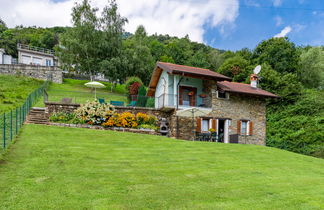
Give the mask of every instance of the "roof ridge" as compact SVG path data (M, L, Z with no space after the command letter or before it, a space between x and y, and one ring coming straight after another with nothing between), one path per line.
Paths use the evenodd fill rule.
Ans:
M182 66L187 67L200 69L204 70L213 71L211 72L219 73L212 70L204 68L191 66L185 65L176 64L167 62L158 61L158 63L166 64L178 66Z

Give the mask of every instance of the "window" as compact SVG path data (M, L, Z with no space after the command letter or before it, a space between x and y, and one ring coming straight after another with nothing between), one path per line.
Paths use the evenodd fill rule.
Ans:
M248 130L247 128L248 126L248 121L241 121L241 132L240 130L241 135L248 135L248 131L247 133Z
M51 64L51 60L50 59L46 59L46 66L53 66Z
M210 128L209 125L209 121L211 120L207 119L203 119L202 122L202 126L201 131L204 132L208 132L209 128Z
M237 130L238 134L243 135L253 135L253 123L251 121L247 120L240 120L239 119L238 124Z
M228 93L219 91L217 91L217 98L224 99L228 99L229 97Z

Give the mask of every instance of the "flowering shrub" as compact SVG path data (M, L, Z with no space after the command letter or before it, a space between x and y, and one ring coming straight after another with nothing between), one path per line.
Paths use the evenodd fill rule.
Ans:
M147 114L139 112L139 113L136 114L136 117L138 124L144 124L148 121L149 117Z
M138 82L134 82L131 86L130 84L129 91L130 96L133 95L137 95L140 87L142 85Z
M129 112L125 112L121 114L117 114L117 113L108 118L106 122L105 122L101 124L105 127L116 127L135 128L145 124L148 126L155 127L156 125L157 120L155 116L144 114L146 113L138 113L135 115Z
M111 105L105 104L101 104L96 100L94 101L88 102L80 106L75 112L76 117L87 123L91 125L100 125L108 119L113 115L115 114L115 110L113 106Z

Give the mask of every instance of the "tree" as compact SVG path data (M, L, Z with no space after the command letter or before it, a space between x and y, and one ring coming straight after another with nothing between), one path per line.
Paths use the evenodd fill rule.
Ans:
M287 37L283 38L272 38L268 40L261 42L254 50L252 58L254 59L254 63L268 63L275 70L281 73L297 73L298 69L299 53L294 43L290 42Z
M123 60L119 58L121 54L123 27L127 20L127 19L121 17L117 12L117 5L115 0L109 1L109 5L104 7L101 17L97 17L96 14L98 10L97 8L92 8L88 0L83 0L81 4L76 4L73 9L72 16L73 27L67 30L60 38L60 44L57 48L58 54L62 63L68 67L72 67L81 72L91 76L99 72L102 72L115 79L121 76L120 75L116 75L111 72L118 73L123 65Z
M73 27L67 30L60 38L60 43L57 48L58 55L62 64L68 67L72 67L81 73L85 73L91 76L95 74L98 70L100 66L99 63L101 61L100 56L100 51L99 47L102 43L102 37L99 31L99 20L96 15L98 8L92 8L88 1L89 0L83 0L81 4L76 3L74 8L72 10L72 19Z
M314 47L307 49L303 51L300 57L300 70L298 75L300 80L303 84L305 86L309 88L317 88L324 89L324 49L320 47Z
M297 77L296 74L290 73L281 74L273 69L272 68L269 64L265 63L266 64L262 64L262 69L259 75L261 76L260 85L261 88L268 91L276 94L280 96L281 97L280 101L282 105L286 104L290 104L298 100L302 90L302 86Z
M5 22L0 18L0 33L1 33L6 30L8 29Z
M218 70L218 72L222 74L230 77L233 78L233 81L242 82L246 81L246 80L250 75L252 73L252 69L247 67L249 66L249 61L240 56L237 55L237 56L227 59L220 67Z

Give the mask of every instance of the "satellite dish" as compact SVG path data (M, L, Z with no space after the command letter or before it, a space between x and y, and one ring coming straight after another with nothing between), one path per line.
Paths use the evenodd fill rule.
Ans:
M256 66L253 72L255 73L253 74L259 74L261 70L261 65L257 65L259 66Z

